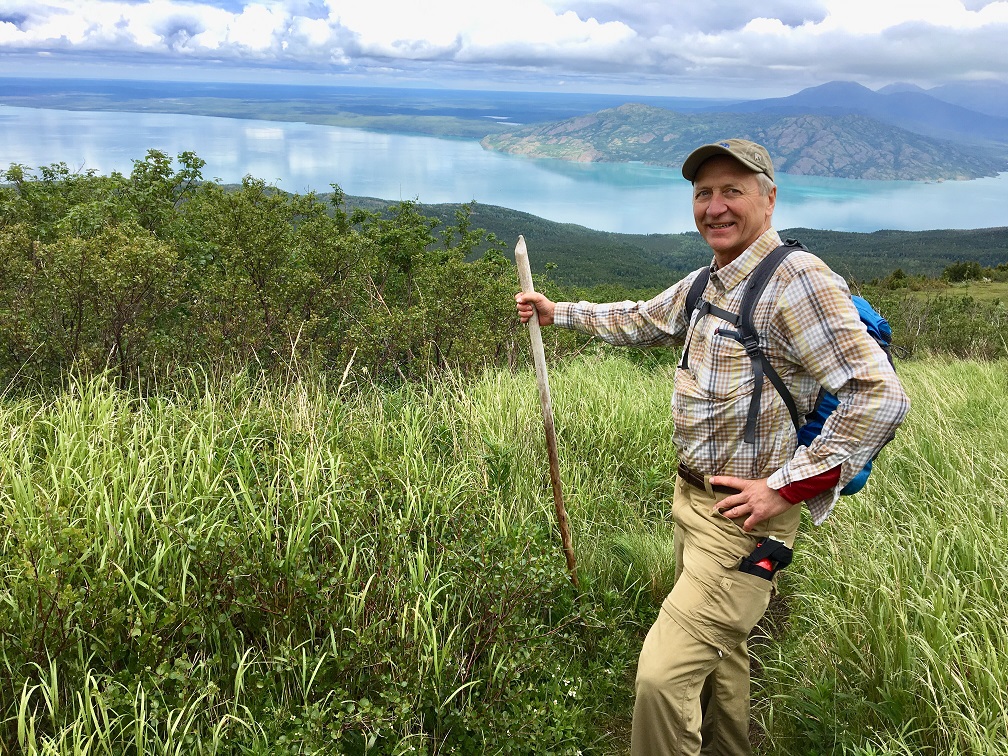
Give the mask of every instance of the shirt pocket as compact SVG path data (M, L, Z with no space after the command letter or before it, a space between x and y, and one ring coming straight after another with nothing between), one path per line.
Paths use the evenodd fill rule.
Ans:
M754 379L751 360L742 344L726 331L731 329L713 329L707 342L709 353L695 362L694 377L697 385L706 395L710 399L716 402L736 399L752 394Z

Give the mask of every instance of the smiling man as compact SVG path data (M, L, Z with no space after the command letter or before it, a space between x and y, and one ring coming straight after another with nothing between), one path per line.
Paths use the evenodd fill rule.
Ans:
M615 344L642 346L684 344L682 360L675 374L672 407L679 469L671 511L675 524L676 580L644 642L638 664L631 750L634 755L749 754L749 634L766 609L779 570L789 564L804 502L815 524L822 524L835 504L841 489L891 439L910 404L884 352L865 330L843 279L803 248L789 250L767 280L752 314L760 348L802 417L812 411L821 385L837 396L840 406L809 446L798 445L795 423L781 394L741 341L737 318L745 289L757 276L758 264L784 245L771 223L777 195L771 158L763 146L741 139L729 139L697 148L683 163L683 176L693 183L693 210L697 228L713 252L712 264L695 272L649 301L606 304L552 302L540 294L516 294L518 314L524 323L537 313L539 322L579 330Z
M706 146L693 152L683 166L683 174L692 177L694 186L693 201L694 220L699 231L712 250L719 269L727 266L746 250L750 245L770 228L776 199L776 189L772 177L772 166L769 156L761 146L742 140L729 140L719 144Z

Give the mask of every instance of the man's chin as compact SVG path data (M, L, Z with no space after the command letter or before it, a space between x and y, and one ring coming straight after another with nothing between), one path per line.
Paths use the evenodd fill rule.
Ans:
M704 235L705 241L715 254L722 256L730 256L738 253L739 249L739 241L736 234L712 234L709 232Z

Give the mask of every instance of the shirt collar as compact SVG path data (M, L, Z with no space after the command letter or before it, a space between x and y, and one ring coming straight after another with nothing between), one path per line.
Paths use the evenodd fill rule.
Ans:
M723 268L718 268L716 261L711 264L711 280L715 281L725 291L729 291L746 278L764 257L783 243L777 231L772 226L760 236L740 255L734 260Z

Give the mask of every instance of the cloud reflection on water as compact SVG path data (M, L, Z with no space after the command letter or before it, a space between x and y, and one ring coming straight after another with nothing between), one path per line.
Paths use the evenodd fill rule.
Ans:
M54 111L0 106L0 127L4 128L6 146L0 153L0 167L15 162L35 167L61 161L76 169L130 172L134 160L142 159L149 149L159 149L173 156L190 149L207 162L203 175L233 184L248 174L291 192L326 191L336 182L347 194L432 203L476 201L516 209L556 221L574 223L597 229L629 233L673 233L694 230L688 185L677 169L635 164L581 164L516 157L485 151L475 141L380 133L299 123L251 121L172 114ZM776 223L779 228L805 227L855 231L1008 226L1008 206L1003 201L1008 185L1008 173L995 178L941 183L863 181L780 175Z

